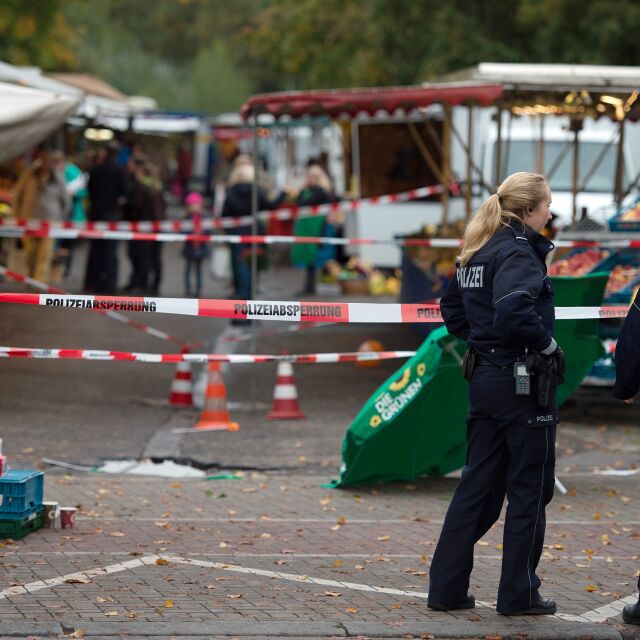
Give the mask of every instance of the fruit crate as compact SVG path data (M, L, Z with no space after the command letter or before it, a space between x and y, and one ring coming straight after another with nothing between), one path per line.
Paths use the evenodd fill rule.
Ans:
M41 471L21 470L9 470L0 477L0 520L21 520L31 515L42 508L44 475Z
M20 540L29 534L42 528L43 526L43 510L41 509L31 514L25 518L19 520L7 519L0 519L0 539L10 538L14 540Z
M600 271L608 271L607 265L615 253L612 249L579 248L575 248L561 258L553 262L549 267L548 272L550 276L579 276ZM593 256L592 261L585 262L587 255ZM564 270L560 270L561 265L564 266Z
M610 278L605 291L604 298L607 303L624 304L629 304L635 288L640 282L640 252L637 250L622 250L614 253L608 258L597 265L597 270L611 273ZM616 267L634 267L638 269L637 274L633 277L627 279L623 286L619 287L613 292L610 288L616 276Z
M640 196L631 204L620 208L609 220L609 226L610 230L616 232L633 231L640 232Z

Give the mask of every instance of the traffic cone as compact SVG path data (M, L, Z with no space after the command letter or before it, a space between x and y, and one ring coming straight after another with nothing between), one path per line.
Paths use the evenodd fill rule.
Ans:
M188 362L181 361L177 363L174 379L173 379L170 392L169 403L172 406L190 407L193 405L191 368ZM188 348L184 346L181 350L181 354L188 354Z
M276 385L274 391L274 399L271 412L267 415L267 419L305 419L306 417L301 411L298 405L298 396L293 375L293 368L291 362L281 361L278 363Z
M204 403L204 407L199 420L195 425L195 429L208 430L219 430L238 431L240 427L238 423L230 421L226 403L226 391L223 379L220 370L220 366L218 362L210 361L208 367L208 382L205 394Z

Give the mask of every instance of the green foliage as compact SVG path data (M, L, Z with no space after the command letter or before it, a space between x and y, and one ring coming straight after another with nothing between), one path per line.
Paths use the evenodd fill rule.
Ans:
M72 68L76 62L74 53L75 35L61 12L62 0L34 0L27 2L20 0L3 0L0 4L0 60L18 65L31 65L61 69Z
M512 0L508 2L481 2L477 0L244 0L68 0L0 0L0 59L16 64L37 65L47 70L74 69L99 75L126 93L154 96L162 107L217 112L237 109L248 95L258 91L419 83L483 61L510 62L541 62L640 65L640 4L635 0Z

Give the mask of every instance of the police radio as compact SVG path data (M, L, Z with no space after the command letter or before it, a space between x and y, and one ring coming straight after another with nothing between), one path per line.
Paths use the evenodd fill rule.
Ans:
M514 362L514 376L516 384L516 395L531 395L531 376L526 362Z

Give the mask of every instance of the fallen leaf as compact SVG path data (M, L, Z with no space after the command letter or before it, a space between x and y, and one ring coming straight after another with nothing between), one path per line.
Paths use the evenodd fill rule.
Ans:
M433 634L425 633L427 634L423 634L420 636L421 640L434 640L435 636Z
M553 545L553 548L559 550L563 550L565 549L564 545L558 543Z
M481 617L476 615L469 615L471 616L467 616L467 620L475 622L481 620Z
M112 537L124 537L126 534L123 532L119 531L115 531L109 534Z
M334 591L325 591L325 595L331 597L340 597L342 594L340 592Z
M173 608L174 606L174 602L170 599L166 599L164 602L164 607L167 608Z
M591 584L587 585L586 584L585 590L588 592L595 592L597 591L597 587L595 585Z
M257 492L257 489L253 487L247 487L242 489L242 492L247 493L252 493Z
M481 546L489 546L489 543L481 540L476 543Z
M112 617L114 616L118 616L119 614L120 613L117 610L113 611L107 612L103 615Z
M320 500L320 504L324 506L330 504L332 498L329 496L326 497L321 499Z
M171 485L170 486L175 489L178 489L183 487L182 483L178 481L171 483Z
M341 525L345 525L346 524L346 520L344 516L342 516L338 518L337 524Z
M485 635L485 640L502 640L502 636L500 635L495 634Z
M631 500L631 498L626 496L621 496L620 499L624 504L628 504Z
M284 560L276 560L275 559L274 564L279 565L285 565L288 563Z
M338 524L337 524L332 527L331 526L331 530L336 531L340 529L340 525Z
M260 538L262 538L267 539L272 538L272 534L266 533L262 533L261 535L260 533Z
M223 541L218 544L219 548L227 548L229 545L225 542Z
M389 608L394 609L400 609L403 607L399 604L393 604L389 606L391 607Z
M360 610L358 608L354 607L349 607L345 609L346 614L347 613L356 613Z
M593 519L596 520L600 520L601 518L601 513L599 512L595 512L592 516Z
M124 613L125 616L129 618L136 618L139 616L139 612L132 611L128 611Z
M103 598L99 596L97 597L96 598L96 602L101 603L107 602L110 600L107 598Z
M169 522L167 521L157 521L153 524L155 524L155 526L162 528L169 528Z
M379 541L386 541L390 540L390 536L388 535L383 535L385 536L380 536L376 539Z
M71 577L67 578L64 582L68 584L89 584L92 582L91 579L85 577L79 576L74 576L76 577Z
M243 594L227 594L227 596L226 597L230 599L238 599L243 597Z
M85 636L85 631L81 628L76 630L67 637L72 638L84 638Z
M163 558L159 558L155 560L155 564L158 565L164 566L169 564L168 560L167 560Z

